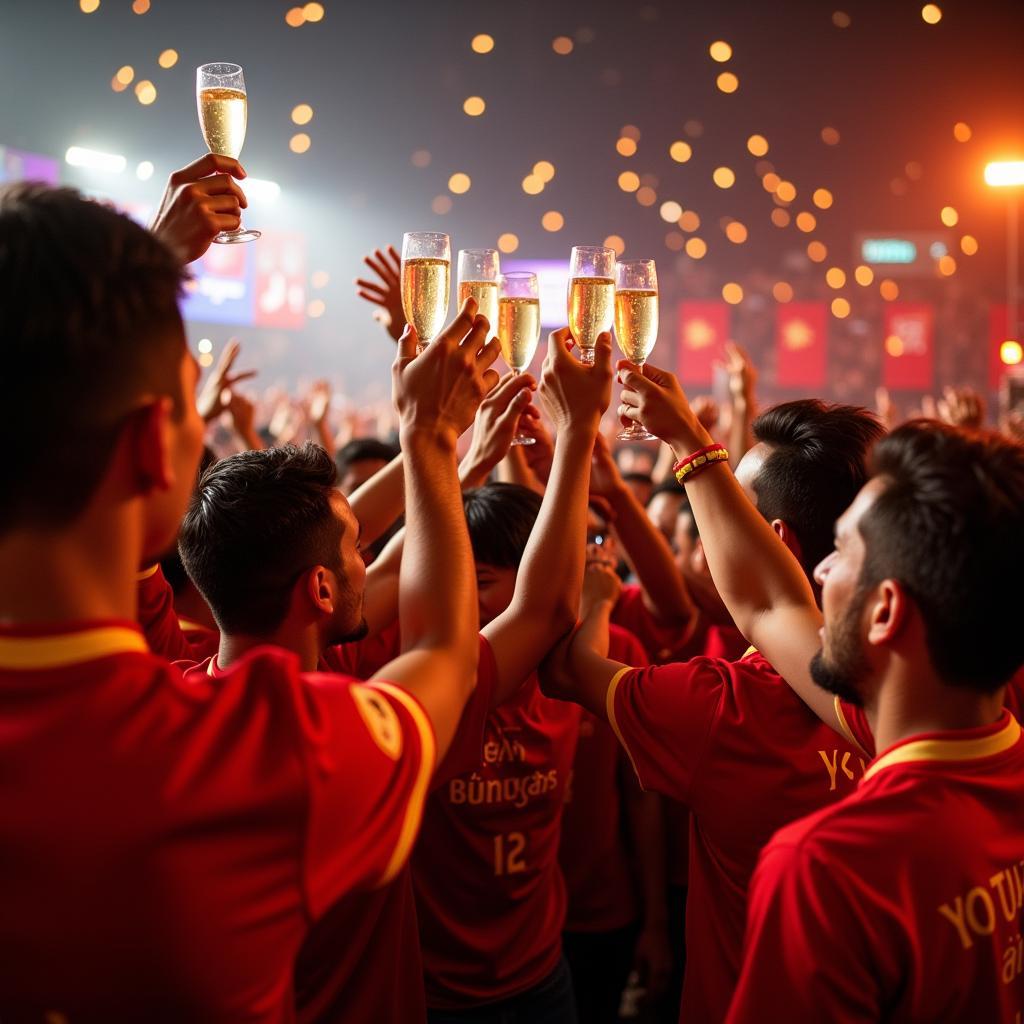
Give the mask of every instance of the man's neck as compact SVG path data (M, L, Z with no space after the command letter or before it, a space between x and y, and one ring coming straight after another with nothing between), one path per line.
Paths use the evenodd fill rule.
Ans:
M74 530L62 531L19 530L5 536L0 543L0 621L11 624L26 623L61 623L75 621L115 619L135 620L137 608L136 575L142 552L137 530L124 517L112 518L103 524L79 524Z
M1005 687L991 695L963 687L955 687L942 682L930 667L901 658L894 658L878 688L876 697L864 708L875 739L875 751L880 754L901 741L922 734L972 729L993 724L1002 715Z
M234 634L222 633L217 658L218 668L226 668L255 647L274 646L293 652L299 659L301 670L305 672L316 671L321 653L321 645L317 630L311 626L304 629L291 628L287 623L275 631L262 635Z

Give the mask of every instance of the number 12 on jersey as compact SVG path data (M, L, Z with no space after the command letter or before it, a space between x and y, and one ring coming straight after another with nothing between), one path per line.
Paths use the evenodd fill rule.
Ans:
M494 855L495 875L499 877L522 872L526 870L526 863L522 855L526 844L526 837L521 832L513 832L506 835L499 835L494 837Z

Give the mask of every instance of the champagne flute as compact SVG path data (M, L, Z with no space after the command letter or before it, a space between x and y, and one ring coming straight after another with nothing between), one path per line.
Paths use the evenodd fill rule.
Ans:
M489 324L489 330L492 336L497 332L498 322L498 282L500 274L498 251L493 249L472 249L458 251L458 304L460 309L467 298L473 298L478 304L478 314L486 317Z
M422 345L427 343L439 334L447 317L450 285L450 241L447 234L432 232L408 232L403 235L401 266L401 298L406 319L415 329Z
M639 259L617 263L615 291L615 332L618 345L624 357L640 370L656 343L659 321L659 306L656 268L654 259ZM616 436L621 440L648 440L657 439L639 422L635 420L631 427L622 430Z
M202 132L210 152L238 159L244 142L247 120L247 95L241 66L229 63L211 63L198 67L196 84L198 115ZM232 231L222 231L215 236L213 242L227 244L252 241L260 237L261 231L239 227Z
M568 297L568 321L573 339L580 348L581 360L584 365L593 365L597 335L611 330L614 313L615 284L614 279L615 255L614 250L604 247L574 246L571 251Z
M516 377L528 368L535 354L540 339L540 308L538 283L536 274L531 272L514 272L499 276L498 319L498 337L503 357ZM517 432L511 443L515 445L530 445L535 443L535 438Z

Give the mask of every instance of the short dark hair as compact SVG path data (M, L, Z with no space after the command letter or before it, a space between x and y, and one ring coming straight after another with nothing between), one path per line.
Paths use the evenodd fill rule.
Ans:
M308 442L301 447L288 446L243 452L218 461L205 472L185 516L179 539L179 549L187 572L206 600L222 632L264 635L279 626L286 614L292 588L301 574L316 564L340 572L340 543L345 527L330 503L338 475L333 461L321 446Z
M357 438L348 442L336 452L335 459L339 476L344 476L351 466L359 461L376 460L390 463L399 453L398 445L393 445L376 438Z
M858 525L866 546L861 584L867 588L888 577L899 581L913 599L924 621L928 650L936 671L947 684L991 693L1007 682L1024 662L1024 644L1020 632L1020 588L1024 573L1024 448L994 432L969 432L932 421L916 419L895 430L875 447L873 468L886 484Z
M771 447L753 483L759 512L768 521L781 520L794 530L801 546L803 567L808 576L832 549L834 525L868 479L867 456L872 446L885 432L875 415L860 407L828 404L816 399L804 399L779 404L760 414L751 424L755 439Z
M87 505L105 472L125 420L144 394L172 395L177 412L184 408L179 369L185 339L177 303L184 275L176 255L156 237L126 217L67 188L54 189L37 183L20 183L0 188L0 309L3 315L2 364L0 375L0 434L15 439L31 421L34 442L9 445L5 469L5 494L0 506L0 534L27 522L56 528L72 522Z
M685 495L685 488L677 479L674 475L670 475L663 480L654 487L647 504L655 497L662 494L681 495Z
M540 509L541 497L535 491L519 485L507 483L492 483L464 493L463 500L468 530L475 561L498 568L518 568Z
M160 557L159 562L162 573L175 594L179 594L189 580L188 574L181 559L176 540L173 545ZM209 445L204 445L195 480L195 488L197 488L202 477L206 470L217 461L215 453Z

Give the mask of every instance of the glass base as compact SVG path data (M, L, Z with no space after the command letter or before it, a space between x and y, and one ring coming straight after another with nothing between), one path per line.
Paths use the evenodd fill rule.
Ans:
M234 231L223 231L214 237L213 242L221 244L236 244L255 240L261 238L261 231L254 229L239 228Z
M517 435L511 440L511 445L516 446L521 446L532 445L536 443L536 438L525 435Z
M652 434L643 427L641 423L635 423L633 427L623 429L616 435L617 439L627 441L639 441L658 440L657 436Z

